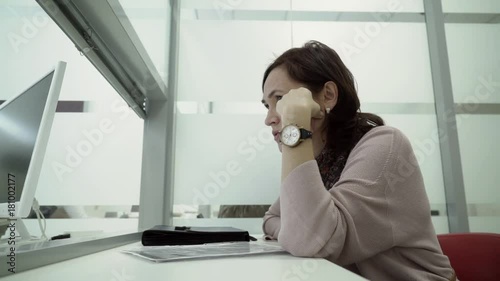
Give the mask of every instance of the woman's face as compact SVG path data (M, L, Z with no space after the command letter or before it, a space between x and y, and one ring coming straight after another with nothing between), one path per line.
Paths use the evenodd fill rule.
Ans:
M276 111L276 105L279 100L291 90L303 87L307 88L306 86L291 79L285 69L281 67L277 67L271 71L266 80L264 85L264 89L262 103L269 109L265 120L265 124L271 127L274 138L278 145L280 152L282 149L282 145L279 137L279 132L285 124L281 124L281 118ZM324 147L321 130L325 119L313 119L311 121L311 130L313 134L312 138L314 151L314 156L317 157ZM324 112L325 110L321 93L312 97L319 104L322 111ZM303 126L306 124L297 124Z

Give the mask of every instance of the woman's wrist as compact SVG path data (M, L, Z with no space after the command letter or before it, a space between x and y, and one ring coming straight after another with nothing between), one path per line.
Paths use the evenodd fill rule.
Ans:
M281 118L282 127L286 126L290 124L294 124L299 126L305 129L310 130L311 126L311 116L310 112L297 110L286 110L288 111L284 112Z

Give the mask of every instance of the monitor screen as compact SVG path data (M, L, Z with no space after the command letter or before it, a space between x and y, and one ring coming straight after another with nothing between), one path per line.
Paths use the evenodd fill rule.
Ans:
M65 67L65 63L59 62L56 68L22 93L0 105L0 218L20 218L28 216L32 205L52 123L58 99Z

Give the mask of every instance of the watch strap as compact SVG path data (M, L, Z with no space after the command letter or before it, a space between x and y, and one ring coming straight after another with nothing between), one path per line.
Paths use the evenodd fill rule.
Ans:
M300 128L300 139L304 139L304 140L312 137L312 132L303 128Z

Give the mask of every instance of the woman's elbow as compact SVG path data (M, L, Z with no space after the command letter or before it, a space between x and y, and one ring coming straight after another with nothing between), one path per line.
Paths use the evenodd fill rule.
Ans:
M337 256L342 249L344 243L335 243L335 241L344 241L337 235L335 240L335 232L331 235L325 234L320 237L316 235L301 235L297 231L291 232L282 229L278 236L278 242L286 251L295 256L304 257L324 258L328 257Z
M325 251L323 251L325 245L320 245L317 241L305 240L297 240L287 236L283 231L279 233L278 242L284 250L288 252L294 256L301 257L312 257L323 258L328 256L328 253Z
M291 255L299 257L316 258L325 258L331 255L327 251L323 251L323 249L319 249L319 250L311 248L306 245L301 245L290 243L291 244L285 243L280 243L284 250L290 253ZM280 242L279 238L277 242Z

